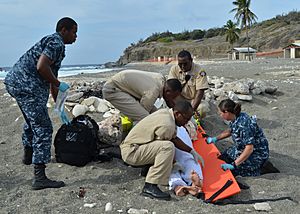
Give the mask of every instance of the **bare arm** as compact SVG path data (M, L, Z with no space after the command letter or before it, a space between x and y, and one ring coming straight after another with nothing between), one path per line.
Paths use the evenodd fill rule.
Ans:
M54 63L46 56L47 55L42 54L39 59L37 65L37 70L39 74L40 74L42 78L46 80L51 84L57 87L59 87L60 82L58 80L54 75L52 72L50 65Z
M202 89L198 89L200 90L197 90L195 98L192 100L192 106L194 110L195 111L196 111L198 107L201 102L202 99L204 95L204 90Z
M222 133L217 136L217 140L221 140L226 138L230 136L231 136L231 130L229 129L230 130L226 130L222 132Z
M253 145L251 144L248 145L247 144L244 150L238 158L234 161L236 166L240 165L242 163L249 158L250 154L251 155L253 151Z
M58 93L58 88L52 84L50 84L50 91L54 101L56 102L56 100Z
M176 137L171 140L174 144L175 146L175 147L183 151L190 153L192 149L192 148L185 144L180 138Z

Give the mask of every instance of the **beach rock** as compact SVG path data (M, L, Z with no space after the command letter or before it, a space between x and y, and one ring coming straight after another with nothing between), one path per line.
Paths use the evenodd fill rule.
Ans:
M267 211L267 212L271 210L271 208L269 204L265 202L261 203L255 203L254 206L255 210L260 211Z
M108 111L103 114L103 118L107 118L113 116L113 114L109 111Z
M122 131L123 131L122 127L121 118L119 114L113 114L113 115L98 123L99 128L98 135L99 141L104 144L116 146L121 144L122 138Z
M197 109L197 111L200 115L201 118L199 119L205 118L208 112L210 112L210 106L207 100L202 100Z
M96 110L101 113L109 111L110 106L108 105L107 101L103 99L99 99L97 102L97 106L95 105Z
M221 88L217 89L212 89L213 93L215 97L226 96L226 92Z
M272 94L276 92L278 88L277 86L271 85L267 85L265 89L265 93Z
M126 212L129 214L147 214L150 212L146 209L139 209L131 208Z
M237 96L239 100L250 101L254 98L250 95L237 94Z
M254 89L254 85L255 81L256 80L248 78L246 79L242 79L238 81L246 85L248 85L249 89L250 90Z
M226 95L222 95L224 96L220 96L216 98L217 101L221 101L225 99L228 99L228 96Z
M250 93L249 88L249 86L248 85L238 81L234 81L236 82L226 83L223 85L223 89L226 91L232 91L239 94L243 94L248 95Z
M208 101L211 100L215 99L214 92L210 89L206 90L205 91L205 95L204 96L205 98L204 99Z
M65 102L65 105L70 107L74 107L77 103L73 102Z
M79 116L80 115L84 115L89 109L86 105L76 104L73 109L72 112L72 113L74 116L75 117Z
M92 105L88 106L89 110L87 111L91 112L95 112L96 110L94 106Z
M105 212L113 211L112 210L112 203L108 202L107 204L106 202L105 208Z
M76 102L77 101L83 96L83 92L80 92L72 94L67 97L66 101L72 102Z
M232 91L229 91L228 94L228 98L235 102L237 102L239 99L237 95Z
M83 105L89 106L94 104L95 100L99 98L92 96L90 97L85 99L80 103Z
M255 88L250 91L252 93L250 94L257 95L258 95L262 93L264 91L260 88Z
M86 203L85 202L84 207L92 208L96 206L96 203Z
M213 81L216 89L221 88L223 85L223 81L222 83L221 79L217 79Z

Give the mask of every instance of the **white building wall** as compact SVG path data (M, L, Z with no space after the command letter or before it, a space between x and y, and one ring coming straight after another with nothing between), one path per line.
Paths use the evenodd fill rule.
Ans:
M291 53L290 54L291 58L295 58L295 48L292 48L290 49Z

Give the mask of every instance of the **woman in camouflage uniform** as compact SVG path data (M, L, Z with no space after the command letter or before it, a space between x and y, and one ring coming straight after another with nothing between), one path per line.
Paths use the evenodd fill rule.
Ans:
M241 111L241 104L236 103L229 99L227 99L220 102L219 107L220 116L225 120L230 121L230 129L222 132L221 134L216 137L207 137L207 143L214 143L220 140L231 136L235 144L224 152L223 152L220 158L226 161L226 163L221 165L221 168L225 170L230 169L234 175L249 176L256 176L260 175L261 168L269 156L269 151L268 142L261 128L257 125L256 118L252 117L245 113Z

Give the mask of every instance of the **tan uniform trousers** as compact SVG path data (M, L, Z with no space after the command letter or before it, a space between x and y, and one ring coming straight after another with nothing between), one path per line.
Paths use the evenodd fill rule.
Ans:
M111 82L107 82L104 86L102 91L103 93L103 97L122 113L134 121L139 121L149 115L149 112L140 104L138 100L129 94L125 92L122 91L118 88Z
M150 164L152 165L149 170L145 181L148 183L154 184L167 185L169 177L171 173L175 152L175 148L174 144L170 141L163 141L157 140L146 144L142 144L138 145L138 144L127 145L121 146L121 154L124 161L130 165L137 166L145 165Z

